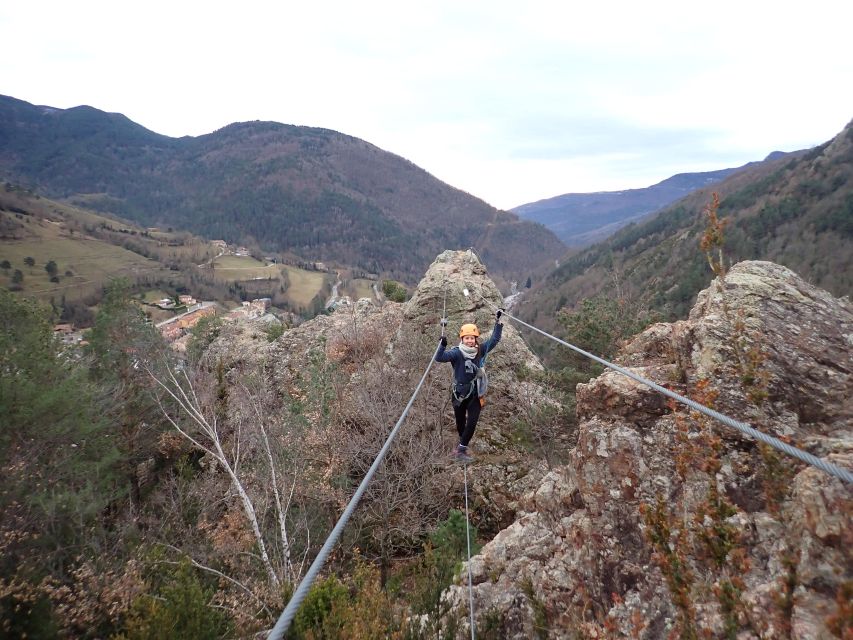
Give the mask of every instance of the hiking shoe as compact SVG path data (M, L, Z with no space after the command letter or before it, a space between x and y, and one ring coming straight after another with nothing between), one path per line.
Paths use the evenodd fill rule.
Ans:
M467 447L463 445L459 444L456 448L453 455L457 461L461 462L466 463L473 461L473 458L470 454Z

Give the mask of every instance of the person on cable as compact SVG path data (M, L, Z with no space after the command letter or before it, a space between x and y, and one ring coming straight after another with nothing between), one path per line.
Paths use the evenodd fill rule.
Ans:
M460 342L458 346L447 350L447 339L443 334L435 358L436 362L449 362L453 365L454 379L451 390L455 418L459 442L453 453L454 458L466 463L472 460L468 447L477 425L484 399L487 383L484 366L486 355L493 350L500 340L502 333L501 310L497 310L495 328L488 340L481 345L479 341L480 333L476 324L463 324L460 330Z

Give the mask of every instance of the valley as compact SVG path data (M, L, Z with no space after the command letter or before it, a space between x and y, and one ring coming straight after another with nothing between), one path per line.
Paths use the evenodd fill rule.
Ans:
M0 637L132 640L266 637L343 515L351 518L293 620L288 639L460 640L476 633L485 640L543 638L841 638L850 625L851 503L843 475L831 475L670 401L650 387L560 345L562 339L842 469L853 467L851 427L853 250L853 125L817 147L742 168L618 229L591 246L567 248L552 232L444 184L402 158L335 131L265 122L235 123L208 135L175 139L91 107L51 109L0 96L0 477ZM488 394L471 400L483 412L464 460L458 456L461 433L449 387L455 372L436 356L442 335L452 344L472 322L485 342L502 320L501 338L488 358ZM511 289L517 301L510 314L496 313ZM454 356L481 376L487 362ZM526 322L559 338L547 343Z

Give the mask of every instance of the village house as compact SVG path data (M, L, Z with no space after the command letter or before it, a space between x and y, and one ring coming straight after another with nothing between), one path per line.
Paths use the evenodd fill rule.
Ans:
M260 318L266 314L271 305L271 298L261 298L250 301L243 301L240 306L230 311L226 317L227 320L236 321L242 319L256 319Z
M172 343L181 337L197 324L204 317L216 315L216 307L211 304L208 306L201 306L193 310L160 323L155 326L166 341Z
M53 330L54 336L59 339L62 343L67 345L72 344L87 344L83 339L83 332L77 330L76 331L72 323L59 323L54 325Z
M181 304L188 306L194 305L197 302L192 295L180 295L178 299Z

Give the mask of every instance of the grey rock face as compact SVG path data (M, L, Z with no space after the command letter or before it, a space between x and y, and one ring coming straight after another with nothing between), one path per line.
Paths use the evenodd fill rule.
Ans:
M672 530L664 548L684 562L691 624L710 637L725 637L727 621L735 620L739 638L830 638L842 585L853 580L853 487L788 457L763 455L755 443L724 426L711 424L669 404L648 388L611 371L577 388L578 440L567 464L552 470L537 487L520 500L521 514L471 561L476 612L500 619L505 638L666 637L676 629L682 612L674 605L660 549L649 542L653 524L640 513L661 504ZM743 262L701 293L687 321L654 325L630 341L618 356L620 364L680 393L712 403L716 409L849 469L853 467L853 314L850 303L816 289L785 268L766 262ZM465 571L444 596L467 612ZM730 613L714 592L730 577L739 585ZM734 541L722 551L723 565L715 565L702 541L706 533L714 541ZM706 509L711 495L720 496L733 507L715 518Z

